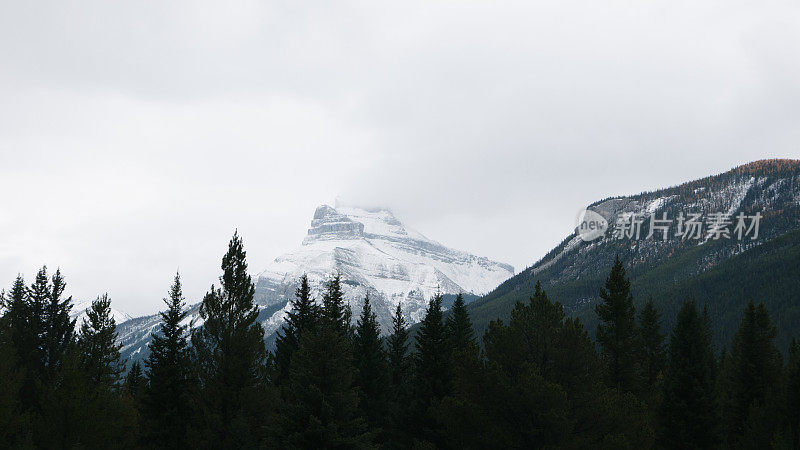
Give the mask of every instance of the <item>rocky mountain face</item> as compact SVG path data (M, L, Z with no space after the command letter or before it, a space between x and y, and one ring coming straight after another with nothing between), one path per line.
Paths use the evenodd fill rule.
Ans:
M359 314L364 295L369 294L380 323L386 331L389 327L393 311L399 303L408 319L413 323L421 320L428 301L439 288L444 294L468 293L482 296L514 274L511 266L448 248L404 226L389 210L384 208L368 209L341 207L320 206L315 212L306 237L299 248L279 257L256 277L256 302L267 307L280 307L267 324L267 332L274 331L289 307L289 301L293 298L299 277L306 273L319 301L324 283L335 272L341 273L346 298L355 315Z
M308 277L316 299L321 305L323 285L335 272L341 274L345 299L356 318L364 298L368 293L383 331L389 330L392 314L399 303L410 323L421 321L428 301L438 289L444 294L465 293L467 298L475 298L490 291L515 273L512 266L446 247L405 226L387 208L363 208L323 205L316 209L306 236L298 248L277 258L253 279L256 284L256 302L260 308L259 320L264 326L268 342L280 328L293 298L299 278L305 273ZM121 322L118 328L123 357L138 359L146 356L150 334L158 328L160 317L156 314ZM199 327L199 303L191 306L186 322Z
M636 302L641 305L650 295L658 302L667 326L683 300L690 296L707 305L720 324L736 323L748 296L767 302L785 329L800 330L800 299L783 299L783 295L796 296L797 289L787 289L764 298L763 294L784 283L798 283L793 274L794 268L800 266L800 260L792 260L800 244L800 160L764 160L738 167L728 172L657 191L602 200L586 207L608 227L594 239L577 227L563 242L534 264L469 306L478 329L485 327L491 319L507 317L516 301L526 301L538 280L554 300L561 302L569 313L582 319L591 330L596 324L594 309L600 289L617 254L626 265ZM757 267L761 278L754 278L754 269L746 271L747 267ZM717 343L724 343L728 336L717 335ZM762 268L773 267L769 274Z

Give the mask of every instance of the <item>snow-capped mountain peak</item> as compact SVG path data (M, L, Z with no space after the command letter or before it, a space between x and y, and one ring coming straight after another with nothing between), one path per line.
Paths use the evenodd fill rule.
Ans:
M369 294L373 308L384 331L388 331L392 315L399 302L408 321L414 323L421 320L428 302L438 290L445 294L464 293L478 295L485 294L513 275L513 267L461 251L451 249L407 227L387 208L365 208L338 204L334 207L323 205L315 209L306 237L296 249L278 257L254 278L256 285L255 301L260 308L259 321L264 327L267 340L279 329L291 305L299 279L304 274L308 276L315 299L321 303L323 286L336 273L340 273L345 299L356 317L360 312L364 297ZM146 356L151 333L157 330L160 318L155 315L128 320L118 328L123 357L137 359ZM200 326L199 303L188 307L188 321L194 326Z
M271 323L278 324L289 307L297 281L303 274L307 275L313 287L318 290L335 272L341 274L345 287L345 297L357 314L364 296L369 293L374 302L379 320L384 326L388 326L391 313L399 302L412 322L420 320L429 299L439 289L445 294L462 292L478 295L488 292L513 274L513 267L446 247L405 226L388 208L366 208L322 205L316 209L306 236L299 248L279 257L256 277L256 300L263 305L281 307ZM272 327L267 323L268 333Z

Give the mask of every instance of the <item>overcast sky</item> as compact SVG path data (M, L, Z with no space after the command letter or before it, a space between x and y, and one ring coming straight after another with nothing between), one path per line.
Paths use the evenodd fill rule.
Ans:
M407 225L444 244L515 265L517 272L537 260L572 231L578 210L597 199L669 186L767 157L800 158L800 6L799 2L671 1L502 2L498 1L308 2L49 2L0 0L0 282L7 287L19 271L30 281L40 265L63 268L72 295L83 300L108 291L116 308L135 315L156 312L176 270L181 269L188 301L194 304L218 277L220 259L235 228L243 235L254 275L276 256L300 244L316 206L340 198L349 203L390 206Z

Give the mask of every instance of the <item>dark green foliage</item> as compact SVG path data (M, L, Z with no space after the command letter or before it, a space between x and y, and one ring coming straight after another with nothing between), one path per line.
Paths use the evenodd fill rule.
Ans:
M796 340L792 340L789 350L789 356L787 366L787 378L786 401L785 407L786 415L786 420L789 426L790 434L790 441L793 448L800 448L800 345Z
M22 380L20 390L20 400L23 410L37 409L39 405L36 381L38 376L42 375L44 367L41 337L44 331L42 321L44 313L42 304L34 304L29 300L28 290L21 275L18 275L6 299L7 314L5 316L9 325L9 340L13 349L12 353L16 359L15 364L21 371Z
M49 305L51 294L50 284L47 274L46 267L42 267L38 272L34 281L28 289L27 298L27 318L26 325L28 329L27 338L30 339L27 353L19 355L25 360L25 365L30 375L38 379L44 379L47 369L46 340L47 326L47 309Z
M24 379L23 372L16 363L16 357L10 335L11 330L7 315L0 318L0 441L9 447L17 447L24 448L32 439L29 428L26 426L30 419L30 413L24 410L21 400L21 391Z
M291 310L287 315L285 323L277 334L275 345L275 363L277 371L277 383L283 384L288 378L291 357L299 345L300 338L306 331L313 330L319 320L319 313L318 308L311 296L311 290L307 276L303 275L300 279L300 284L296 291Z
M337 273L327 282L325 292L323 296L322 319L335 329L344 334L347 334L350 323L350 315L343 299L343 293L341 287L341 275Z
M651 295L662 316L662 326L665 331L671 330L684 299L693 296L708 306L714 322L712 343L717 352L730 344L739 325L742 310L752 298L765 302L778 329L776 344L781 351L785 352L792 337L796 337L800 328L800 308L796 293L800 291L800 265L793 262L800 260L800 230L796 229L781 236L746 250L716 264L697 267L698 262L718 259L725 249L712 242L699 246L686 246L663 261L626 266L637 311ZM494 318L507 320L516 301L526 301L538 278L551 296L562 301L569 315L580 318L592 336L599 321L594 308L595 303L581 300L597 298L597 287L603 283L605 273L597 268L612 264L616 253L628 261L628 257L640 260L641 256L630 248L610 248L594 258L577 260L588 271L577 277L567 270L576 262L577 257L563 258L532 277L533 271L527 270L502 284L496 291L467 305L478 333L482 333ZM555 279L561 271L572 275L562 279Z
M491 323L484 337L486 358L489 364L502 372L511 384L530 376L532 370L542 379L561 390L566 398L566 405L564 430L556 439L563 443L569 441L575 446L597 444L612 438L617 442L642 442L652 438L645 413L641 413L643 407L635 400L606 389L598 383L600 371L599 361L592 342L580 322L565 317L561 304L551 302L539 283L527 304L518 303L512 312L509 324L505 325L499 320ZM626 415L630 421L634 412L640 424L637 429L622 427L616 417ZM569 439L570 434L581 437Z
M120 376L124 368L124 362L120 360L120 345L116 343L117 337L115 321L111 314L110 300L105 293L93 302L82 325L77 341L83 358L82 364L92 383L110 388L115 387L120 380Z
M565 442L571 428L568 394L562 386L542 375L542 369L533 361L542 359L530 354L529 350L535 350L534 335L525 333L536 328L527 321L534 316L521 317L531 309L520 304L514 312L511 325L507 327L500 322L493 322L485 337L487 362L477 360L477 348L471 334L471 321L462 301L457 298L447 322L448 340L453 351L452 371L453 375L452 392L432 405L433 416L441 426L442 441L457 447L476 448L503 447L519 448L554 445ZM545 294L539 290L536 295L540 297Z
M57 384L49 386L43 393L41 413L35 423L34 437L38 448L106 448L112 441L115 448L135 448L138 432L138 420L135 405L131 397L127 395L120 395L120 391L109 385L92 381L98 374L97 367L85 367L88 359L84 353L88 347L73 345L67 351ZM103 372L108 374L109 370Z
M641 360L644 380L648 386L655 386L664 367L666 359L666 354L664 346L664 335L661 334L661 329L660 316L651 297L642 310L639 317L639 330L641 342L642 354Z
M125 377L123 385L123 390L134 399L138 400L146 387L147 381L144 375L139 360L132 363L131 367Z
M416 357L416 387L419 393L419 398L424 402L447 395L450 391L450 354L447 339L447 334L442 318L442 299L441 294L437 294L431 299L415 339Z
M722 318L713 305L699 313L694 302L686 302L677 316L658 310L656 300L642 305L637 327L625 271L617 261L606 284L597 313L604 319L597 338L603 350L602 360L582 321L568 316L537 282L528 301L516 303L507 322L493 320L485 333L482 352L475 341L471 313L459 296L443 320L442 295L433 297L415 336L415 353L409 354L409 332L399 304L395 312L391 334L383 342L371 299L367 298L353 327L338 275L325 285L325 307L316 309L307 280L302 279L287 323L282 330L274 367L265 348L241 241L236 233L223 260L222 286L206 293L201 310L203 325L191 334L193 347L189 347L185 307L179 277L175 278L143 371L137 362L119 384L121 363L107 296L95 301L76 341L73 336L60 272L49 280L43 268L29 287L20 277L9 292L0 294L0 380L0 446L18 448L448 448L797 448L800 425L800 346L793 341L785 371L774 342L777 333L763 304L747 306L730 352L716 365L711 346L711 328ZM670 336L666 365L661 327L662 317Z
M75 321L70 318L70 312L72 308L72 298L61 299L67 284L58 269L53 276L48 290L49 292L48 301L45 308L45 321L44 354L47 373L45 379L49 381L55 379L68 349L74 339Z
M704 319L699 315L694 301L687 301L678 316L676 325L670 337L668 362L665 375L663 401L660 411L660 417L663 428L662 441L667 447L700 448L712 448L720 445L718 405L715 388L714 357L711 347L710 332Z
M7 309L4 319L8 321L10 342L18 351L30 349L34 345L27 340L33 339L25 333L29 329L28 322L29 308L27 302L27 289L23 277L19 274L15 280L9 293L4 296L4 305Z
M408 351L409 345L408 341L409 335L407 328L407 324L402 312L401 304L399 302L392 320L392 331L387 340L387 351L389 370L391 377L392 385L397 389L406 381L409 370Z
M386 349L388 366L389 382L387 397L389 411L387 415L390 423L386 428L387 440L394 443L398 448L402 448L403 444L408 444L409 438L407 431L408 425L409 410L412 405L411 396L411 381L412 359L408 353L409 349L409 334L406 321L402 311L402 307L399 302L392 319L392 328L391 333L386 339Z
M623 392L637 392L640 386L639 371L637 365L639 348L638 331L636 326L633 299L630 293L630 282L627 278L623 264L617 256L605 284L605 288L600 291L601 302L595 308L600 321L597 330L597 340L602 350L602 355L609 385Z
M763 304L756 305L751 301L746 308L739 329L734 338L729 361L723 382L725 391L724 416L729 444L734 446L745 445L749 443L770 441L776 431L779 415L776 409L782 377L782 363L780 354L774 344L777 331L770 319L769 314Z
M186 325L181 325L187 315L185 307L180 277L177 273L169 292L169 299L163 299L168 308L160 313L161 321L159 332L154 334L149 345L150 353L145 362L149 381L149 385L143 400L143 409L145 416L143 421L145 434L152 445L167 448L180 448L186 446L186 433L191 414L189 407L189 398L193 387L193 380L188 342L189 334Z
M199 418L192 433L194 444L202 447L231 448L254 445L261 440L260 434L267 409L261 402L269 398L266 369L267 355L263 339L263 328L256 322L258 307L253 304L254 286L247 271L246 255L240 237L235 233L222 260L221 290L213 286L204 297L200 311L203 325L194 331L191 337L199 386L194 402Z
M442 302L442 295L437 293L429 302L426 312L415 338L414 370L411 399L409 403L405 405L406 411L406 420L403 427L417 430L420 437L429 443L443 445L443 438L434 425L435 420L434 411L429 409L443 398L451 393L452 383L452 353L449 346L447 330L443 321Z
M361 316L357 322L354 343L354 350L356 373L355 385L359 388L360 404L363 415L372 426L383 427L387 411L387 396L388 370L379 328L375 314L372 310L368 294L364 300Z
M465 305L462 294L458 294L452 308L451 312L446 321L446 326L449 339L449 345L452 350L458 352L477 352L477 345L475 341L473 326Z
M476 373L476 377L454 394L434 403L431 415L435 418L441 429L441 440L453 448L533 448L552 447L569 442L570 422L567 395L562 387L545 379L530 365L513 376L491 363L487 369Z
M354 386L355 371L350 343L333 322L325 321L314 332L302 334L299 347L292 358L288 383L285 393L284 406L275 417L276 425L267 442L270 447L285 448L366 448L373 438L364 419L359 415L358 394Z

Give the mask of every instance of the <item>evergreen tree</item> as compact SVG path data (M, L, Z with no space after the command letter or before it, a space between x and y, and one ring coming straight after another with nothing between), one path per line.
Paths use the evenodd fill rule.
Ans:
M354 344L356 375L355 385L359 388L361 409L365 418L374 426L383 426L386 413L386 403L387 365L376 316L371 307L368 294L364 300L361 316L357 322Z
M87 358L84 353L86 348L87 341L83 340L81 345L71 344L68 348L59 372L59 384L49 386L43 393L41 418L36 421L35 443L38 448L107 448L110 444L116 449L134 448L138 433L136 407L130 396L122 395L108 384L95 382L97 369L87 366Z
M189 400L190 393L193 388L187 326L182 324L188 313L185 308L185 303L179 274L176 275L169 291L169 299L163 299L168 308L160 313L161 323L159 332L153 334L149 347L150 353L145 362L149 385L143 400L145 415L145 431L151 445L167 448L179 448L186 447L186 431L190 419Z
M27 287L22 276L18 275L14 282L10 291L6 297L5 302L5 306L7 310L4 316L8 321L9 331L9 339L12 347L17 353L22 352L34 352L36 344L31 332L33 328L28 326L30 310L27 300ZM22 364L22 356L17 356Z
M747 306L739 328L734 338L730 359L730 369L726 374L726 390L725 421L727 428L729 444L735 446L747 445L755 441L767 442L772 439L778 421L776 407L778 392L782 375L782 363L780 354L773 342L777 332L763 303L756 306L751 300Z
M23 356L26 361L25 365L33 377L40 381L44 379L47 368L46 346L45 342L47 335L47 310L51 295L51 288L48 277L46 267L42 267L38 272L34 281L28 290L27 301L28 313L27 324L30 342L29 351Z
M401 384L405 382L408 371L408 336L407 323L402 312L401 304L399 302L392 320L392 333L387 339L389 371L391 375L392 383L396 390Z
M292 303L292 309L287 314L285 322L281 329L277 334L275 346L275 362L277 371L278 383L283 384L288 377L291 356L299 345L300 336L308 330L313 330L317 323L319 318L318 308L311 296L311 289L305 274L300 279L300 284L295 293L295 298Z
M254 286L247 271L246 255L239 234L235 233L222 260L221 290L214 287L205 295L200 310L203 326L194 331L191 338L193 346L200 389L196 398L200 418L192 435L197 439L196 445L223 448L251 447L260 441L259 434L263 424L264 415L268 413L264 407L268 397L266 368L267 356L263 338L263 329L257 321L258 307L253 304Z
M81 327L78 342L83 360L83 367L92 383L109 388L113 387L118 383L125 364L120 359L120 345L116 343L117 337L115 321L111 314L110 300L105 293L93 302Z
M74 340L74 321L70 319L71 298L61 300L65 285L64 280L59 271L49 280L46 267L42 267L38 272L34 282L29 288L25 288L23 279L18 277L11 291L7 304L12 346L14 346L21 365L26 369L25 396L28 400L27 405L32 407L35 395L34 388L35 380L44 384L53 382L67 347Z
M510 321L507 326L500 321L493 321L484 336L485 352L488 364L497 366L511 384L523 379L530 379L532 369L542 379L562 389L568 397L573 433L580 437L573 438L573 443L579 447L602 441L604 436L612 433L624 435L626 430L621 430L616 420L598 421L598 411L607 411L609 418L620 415L614 405L628 401L610 394L606 395L596 381L599 377L599 364L594 345L580 321L566 318L561 305L550 300L538 281L534 293L527 304L518 302L512 311ZM627 411L634 411L639 407L635 405Z
M451 312L446 321L446 326L449 339L449 344L452 350L461 353L468 353L477 354L477 345L475 341L473 326L468 313L461 293L459 293L453 305Z
M669 356L665 374L663 402L659 411L663 427L662 442L669 448L712 448L720 445L719 424L713 365L713 353L711 348L710 333L704 320L699 314L693 301L686 301L678 316L676 325L671 336L669 346Z
M146 385L147 381L144 375L139 361L134 361L125 377L123 385L124 391L128 393L133 399L139 399Z
M37 313L28 300L28 290L22 276L18 274L6 298L5 303L7 309L4 318L7 322L8 327L9 355L13 355L15 359L13 366L20 369L21 383L19 391L19 400L22 410L27 411L38 408L38 398L36 386L36 376L38 364L37 356L41 354L39 338L43 330L38 326L35 317Z
M654 386L665 365L666 355L664 347L664 337L661 333L660 317L651 297L641 312L639 320L639 326L642 349L642 360L644 378L648 386Z
M600 290L601 303L596 306L596 312L601 322L597 328L597 340L602 350L602 355L606 368L607 378L609 385L618 389L622 392L636 392L640 385L639 381L637 363L639 351L638 333L635 321L635 310L633 304L633 299L630 293L630 282L627 278L623 265L618 256L605 283L605 288Z
M332 321L324 321L312 332L302 334L300 344L292 358L286 393L285 407L275 418L276 429L267 440L266 446L272 448L368 448L373 438L358 410L358 394L353 385L355 375L351 345Z
M326 283L326 290L323 296L322 319L332 325L334 329L346 335L350 324L348 312L343 299L343 293L341 287L341 276L338 272Z
M450 376L449 352L448 350L446 329L442 320L442 294L438 293L431 299L416 336L416 385L419 390L419 399L426 403L433 399L441 398L450 392L449 380Z
M45 311L45 332L44 343L45 363L47 367L46 382L53 382L65 358L67 350L75 338L75 320L70 318L70 314L72 307L72 298L61 299L67 284L58 269L52 278L49 290L49 296Z
M423 319L420 323L415 339L414 371L411 400L407 407L407 420L404 426L410 429L417 430L416 435L425 440L432 445L444 445L444 438L435 425L437 420L432 414L430 407L452 392L452 353L449 348L447 331L443 321L441 293L437 292L430 300Z
M9 448L32 448L30 422L30 413L24 410L20 400L20 395L24 379L22 371L15 362L17 360L11 340L11 330L9 324L8 315L0 317L0 381L0 430L0 442ZM0 300L4 300L4 296L0 294Z
M394 443L397 448L409 445L408 421L409 409L412 403L411 398L411 385L410 381L411 369L410 359L408 355L409 348L407 323L403 315L401 303L398 303L392 321L392 330L386 341L389 378L391 389L388 395L388 401L389 409L386 442Z

